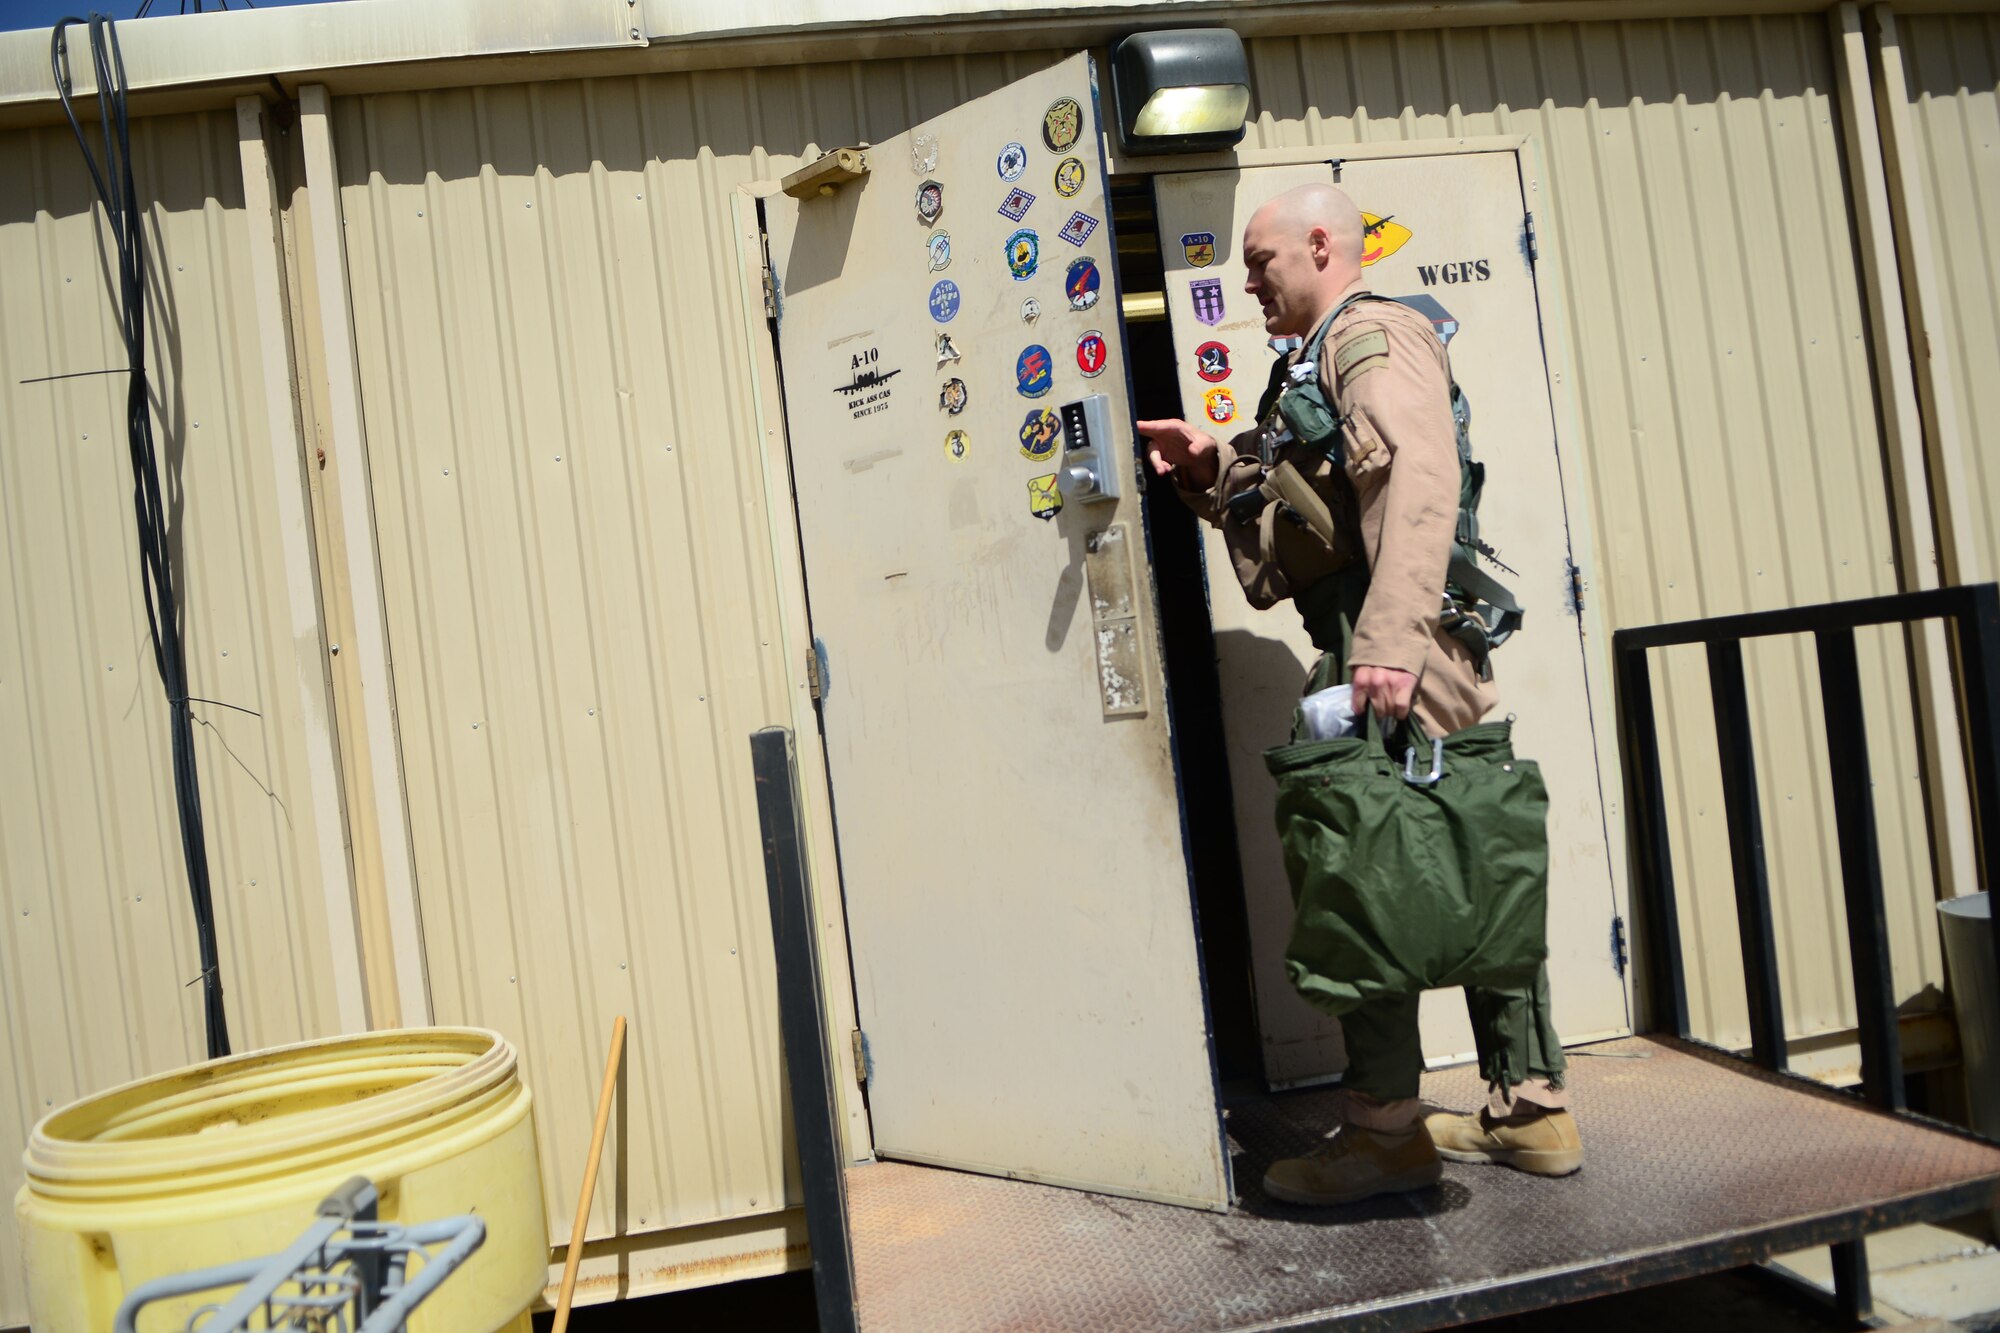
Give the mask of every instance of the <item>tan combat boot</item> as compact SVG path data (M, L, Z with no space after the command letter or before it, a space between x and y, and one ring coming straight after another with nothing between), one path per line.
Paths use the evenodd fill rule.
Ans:
M1378 1194L1418 1190L1439 1183L1443 1169L1430 1135L1421 1122L1414 1122L1402 1131L1371 1130L1350 1123L1339 1129L1335 1135L1306 1157L1279 1160L1271 1165L1262 1182L1269 1196L1293 1204L1332 1205L1355 1202Z
M1583 1150L1573 1118L1565 1110L1550 1110L1519 1102L1515 1115L1497 1119L1484 1109L1473 1115L1433 1114L1425 1122L1440 1156L1453 1162L1506 1164L1529 1173L1553 1177L1571 1174L1582 1166Z

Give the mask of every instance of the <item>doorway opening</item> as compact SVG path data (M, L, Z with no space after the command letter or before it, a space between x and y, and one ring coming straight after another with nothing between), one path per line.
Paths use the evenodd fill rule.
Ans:
M1148 546L1156 575L1167 697L1182 786L1183 813L1194 885L1197 935L1218 1071L1226 1095L1264 1082L1251 970L1251 950L1213 636L1208 607L1199 520L1180 500L1172 483L1147 470L1145 520ZM1174 351L1161 294L1165 275L1150 177L1113 178L1107 183L1117 245L1118 289L1129 297L1124 322L1135 419L1186 417L1175 372ZM1234 587L1222 587L1214 595L1236 595Z

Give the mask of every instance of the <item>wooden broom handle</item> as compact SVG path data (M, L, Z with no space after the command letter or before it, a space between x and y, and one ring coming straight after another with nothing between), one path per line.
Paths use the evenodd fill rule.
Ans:
M615 1090L626 1030L626 1017L616 1017L599 1098L583 1182L570 1240L551 1333L565 1333L575 1284L584 1247L585 1232Z

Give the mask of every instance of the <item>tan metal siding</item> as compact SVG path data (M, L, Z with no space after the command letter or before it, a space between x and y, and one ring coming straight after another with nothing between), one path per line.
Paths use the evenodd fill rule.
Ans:
M2000 413L2000 279L2000 13L1954 15L1898 15L1904 62L1916 130L1916 159L1928 205L1945 337L1928 352L1947 361L1957 402L1962 455L1974 495L1963 511L1972 521L1978 563L1967 580L1993 579L2000 570Z
M0 491L0 908L0 1000L11 1093L0 1100L0 1158L11 1195L28 1127L51 1106L204 1055L193 929L181 864L163 702L136 575L122 374L22 385L22 379L123 365L102 228L68 130L0 135ZM273 480L233 112L148 120L133 126L135 169L146 210L153 288L151 341L156 435L176 513L192 692L258 713L197 704L199 756L231 1034L239 1050L338 1031L280 543L270 510ZM0 1225L0 1325L27 1317L11 1207Z
M1890 592L1897 587L1881 456L1832 98L1834 83L1824 19L1811 16L1554 25L1261 40L1251 43L1257 114L1249 143L1270 146L1528 133L1536 138L1545 175L1529 191L1567 302L1544 320L1578 418L1599 566L1586 572L1611 628ZM1810 648L1764 644L1748 654L1789 1028L1807 1034L1852 1024L1833 828L1823 780L1825 755ZM1675 654L1657 675L1694 1022L1726 1042L1747 1039L1730 876L1704 664L1698 655ZM1905 660L1898 642L1880 634L1862 644L1898 990L1905 997L1940 979Z
M362 386L426 948L437 1021L489 1023L519 1040L537 1093L553 1240L567 1238L602 1047L614 1012L632 1014L622 1191L600 1190L588 1234L639 1233L782 1208L787 1154L765 892L746 743L753 728L790 719L793 664L781 659L773 520L754 421L754 370L745 354L730 200L739 183L776 178L824 147L880 138L1055 60L1054 53L552 83L336 101L335 125ZM878 166L895 189L908 164Z

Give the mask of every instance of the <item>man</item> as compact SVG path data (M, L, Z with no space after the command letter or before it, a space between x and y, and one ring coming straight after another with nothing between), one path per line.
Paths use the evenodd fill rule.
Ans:
M1222 530L1247 597L1261 608L1292 598L1323 656L1313 675L1316 684L1351 674L1355 710L1399 721L1414 713L1430 736L1443 737L1479 722L1498 702L1483 655L1440 625L1448 563L1458 524L1459 464L1446 352L1425 317L1400 303L1367 298L1362 275L1364 219L1350 198L1332 185L1308 185L1282 193L1255 212L1244 231L1245 290L1260 302L1268 335L1311 338L1330 319L1315 368L1325 400L1339 417L1340 449L1334 457L1282 445L1273 460L1291 461L1312 494L1273 485L1254 429L1224 443L1180 420L1139 421L1155 471L1170 476L1194 512ZM1530 990L1466 990L1490 1104L1476 1115L1420 1117L1418 995L1373 1000L1342 1016L1348 1054L1343 1127L1309 1157L1274 1162L1264 1179L1267 1194L1293 1203L1334 1204L1432 1185L1442 1177L1439 1159L1505 1163L1537 1174L1564 1175L1580 1167L1583 1153L1562 1087L1564 1059L1551 1021L1545 970ZM1317 504L1335 519L1330 544L1300 513Z

